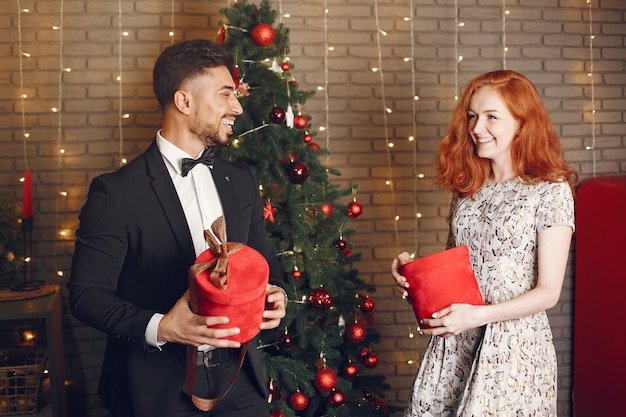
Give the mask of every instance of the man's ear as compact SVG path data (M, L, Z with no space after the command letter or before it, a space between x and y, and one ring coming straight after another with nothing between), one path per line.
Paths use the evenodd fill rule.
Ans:
M191 103L192 99L191 94L187 91L181 90L177 90L174 94L174 106L182 113L186 115L190 114L191 108Z

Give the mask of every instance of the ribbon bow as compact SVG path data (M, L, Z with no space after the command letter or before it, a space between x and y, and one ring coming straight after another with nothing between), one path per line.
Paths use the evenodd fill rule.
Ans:
M191 169L197 164L201 163L209 166L212 170L214 161L214 151L213 147L207 147L199 158L195 159L189 158L182 158L181 165L181 176L186 177Z
M222 215L214 221L211 227L212 233L208 230L204 231L205 238L210 250L216 257L208 262L201 262L191 266L190 272L194 278L203 272L214 266L214 268L211 272L210 279L217 287L224 290L227 288L229 273L229 267L228 262L229 256L239 251L244 247L242 243L236 242L226 242L224 217Z

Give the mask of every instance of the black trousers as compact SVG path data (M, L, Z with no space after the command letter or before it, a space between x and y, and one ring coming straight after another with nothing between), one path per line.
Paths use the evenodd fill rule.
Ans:
M202 411L196 408L192 401L186 384L180 396L171 417L269 417L269 409L267 400L262 393L255 380L249 362L246 357L238 377L226 396L210 411ZM220 359L218 364L212 364L208 367L201 365L197 366L195 380L194 395L205 398L214 398L220 396L228 387L237 369L238 363L236 354L226 359Z

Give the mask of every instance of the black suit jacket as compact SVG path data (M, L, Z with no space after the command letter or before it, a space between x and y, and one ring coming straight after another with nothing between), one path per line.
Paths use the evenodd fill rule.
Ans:
M188 288L187 271L196 258L189 228L175 188L155 141L146 152L116 172L99 176L92 181L86 203L81 210L71 274L68 284L71 311L81 321L106 333L108 337L98 392L108 409L117 417L144 417L167 416L186 382L185 364L186 346L173 343L164 344L161 351L146 345L144 335L147 324L155 312L167 313ZM266 237L262 203L255 178L248 167L242 163L231 164L217 157L212 172L223 209L229 241L245 243L260 252L270 263L270 283L284 287L284 273ZM267 393L260 357L252 340L248 356L260 390Z

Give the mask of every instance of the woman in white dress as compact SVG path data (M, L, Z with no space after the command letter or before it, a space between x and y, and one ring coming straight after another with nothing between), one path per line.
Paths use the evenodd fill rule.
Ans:
M437 164L437 181L453 195L448 221L450 230L447 247L466 245L469 250L471 263L486 305L453 304L422 320L422 333L431 337L416 378L405 416L499 416L556 416L557 374L556 356L551 330L545 310L555 306L560 297L574 225L573 188L578 176L562 159L560 141L536 88L526 77L513 71L501 70L483 74L471 81L452 114L449 129L441 144ZM408 253L402 253L392 262L392 274L402 295L407 295L408 282L397 271L397 266L410 260Z

